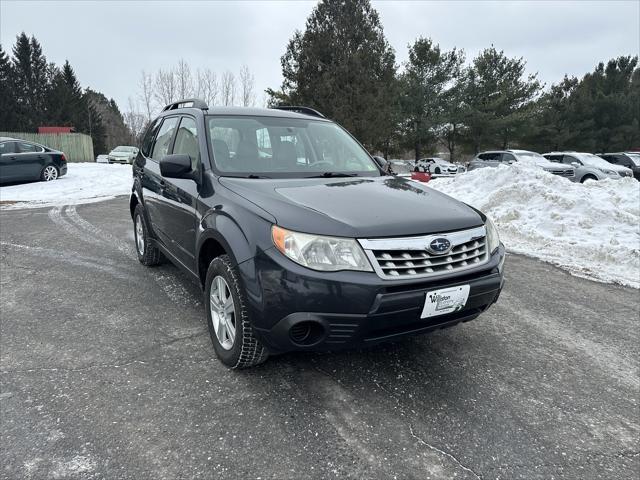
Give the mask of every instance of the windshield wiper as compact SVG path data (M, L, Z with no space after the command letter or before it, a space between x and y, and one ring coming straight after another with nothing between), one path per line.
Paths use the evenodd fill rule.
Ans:
M245 178L254 179L268 179L272 177L261 175L250 174Z
M308 178L326 178L347 177L356 177L359 175L357 174L346 173L336 172L332 172L328 171L321 174L307 177Z

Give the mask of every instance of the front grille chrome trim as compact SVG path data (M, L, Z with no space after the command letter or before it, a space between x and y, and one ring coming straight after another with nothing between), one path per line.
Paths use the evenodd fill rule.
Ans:
M485 226L460 231L420 236L391 238L363 239L358 240L377 275L381 278L387 280L407 280L439 276L475 268L488 262L489 256ZM446 238L451 244L451 249L447 254L437 255L427 251L427 246L436 238Z

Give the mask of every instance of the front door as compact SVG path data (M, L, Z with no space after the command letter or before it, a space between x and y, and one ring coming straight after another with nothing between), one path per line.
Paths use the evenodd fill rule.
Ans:
M164 178L164 187L160 207L161 227L171 240L171 250L178 260L190 269L195 272L195 243L197 223L196 206L198 195L198 186L194 180L186 179ZM198 171L201 167L201 154L198 139L198 133L196 123L192 117L184 116L181 120L175 138L172 153L188 155L191 159L192 171Z

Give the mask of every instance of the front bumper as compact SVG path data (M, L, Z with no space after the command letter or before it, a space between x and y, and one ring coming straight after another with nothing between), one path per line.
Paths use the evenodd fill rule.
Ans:
M504 282L503 268L505 252L502 244L488 262L474 270L434 279L420 279L409 281L387 281L370 272L317 272L301 267L283 256L275 248L260 252L256 257L239 265L241 275L249 297L248 307L256 333L271 352L276 353L297 350L327 351L370 345L453 325L474 319L497 301ZM470 294L463 310L448 314L424 319L420 318L427 291L459 285L470 285ZM306 322L317 327L309 343L296 342L292 327Z
M131 159L130 158L116 157L108 157L108 163L115 163L126 164L131 163Z

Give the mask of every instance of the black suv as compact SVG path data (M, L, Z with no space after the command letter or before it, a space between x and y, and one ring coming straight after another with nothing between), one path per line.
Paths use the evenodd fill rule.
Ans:
M597 154L602 158L612 164L623 166L628 168L632 170L634 177L638 180L640 180L640 152L622 152L618 153L611 153Z
M277 109L209 108L200 100L185 100L167 106L147 130L133 166L134 180L130 204L139 261L151 267L166 257L190 275L204 290L207 320L214 349L222 362L231 367L248 367L264 361L268 354L297 350L331 350L392 340L474 319L496 301L502 288L505 250L491 221L477 210L425 186L384 173L368 153L346 130L307 107L281 107Z

